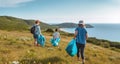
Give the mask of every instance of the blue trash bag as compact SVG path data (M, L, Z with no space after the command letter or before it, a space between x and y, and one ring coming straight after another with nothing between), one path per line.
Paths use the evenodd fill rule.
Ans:
M45 37L43 35L39 35L37 39L38 44L40 44L43 48L45 45Z
M65 49L68 54L73 57L74 56L77 54L77 50L76 41L75 39L72 39L67 46L66 49Z
M53 39L53 37L50 41L53 46L58 46L59 42L60 42L60 38Z

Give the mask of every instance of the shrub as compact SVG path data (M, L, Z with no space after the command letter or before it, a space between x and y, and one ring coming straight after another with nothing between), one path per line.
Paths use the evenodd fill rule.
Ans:
M106 48L109 48L110 46L111 45L107 42L102 42L101 45L102 46Z
M114 50L119 52L120 46L120 42L113 42L106 40L101 39L97 39L93 37L91 37L87 39L87 42L90 43L101 46L105 48L111 48L111 50ZM117 48L117 49L116 50L116 48Z
M54 32L54 30L49 28L50 29L48 29L44 32Z
M111 50L115 50L116 48L115 47L111 47Z
M112 47L116 47L116 48L120 49L120 43L116 42L110 42L110 46Z

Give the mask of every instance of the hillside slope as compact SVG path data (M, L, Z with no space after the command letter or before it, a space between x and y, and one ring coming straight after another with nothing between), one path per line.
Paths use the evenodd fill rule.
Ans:
M9 16L0 16L0 29L5 30L28 30L33 24L34 26L34 20L27 20L19 18L17 18ZM41 21L41 25L40 23L42 29L44 28L48 29L46 28L55 28L55 27L42 22Z
M0 16L0 29L5 30L24 30L28 29L28 26L26 22L25 22L21 19L16 18L12 17L4 16Z
M18 61L22 63L23 64L79 64L81 63L77 61L77 57L75 56L76 57L71 57L66 53L65 49L68 43L72 38L73 37L61 35L61 39L62 37L60 44L60 48L54 47L50 44L50 41L49 43L52 33L41 32L43 33L43 34L46 38L46 46L44 47L38 46L40 47L35 47L33 44L33 40L32 35L28 32L8 31L10 32L6 31L0 30L0 45L1 43L0 48L0 64L11 64L11 62L16 61ZM92 44L87 43L85 50L85 57L86 63L84 64L116 64L120 63L120 53L109 49L100 47Z

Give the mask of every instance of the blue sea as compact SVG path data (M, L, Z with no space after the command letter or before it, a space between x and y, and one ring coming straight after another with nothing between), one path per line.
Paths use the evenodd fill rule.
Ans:
M89 37L95 37L99 39L103 39L111 41L120 42L120 24L90 24L95 27L93 28L86 28L88 33ZM62 28L60 29L66 32L73 33L74 33L75 29L76 28Z

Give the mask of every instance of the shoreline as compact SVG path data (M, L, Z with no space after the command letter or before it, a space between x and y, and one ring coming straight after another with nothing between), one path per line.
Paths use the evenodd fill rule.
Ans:
M112 41L104 39L99 39L95 37L88 37L87 42L88 43L90 43L94 45L101 46L101 47L110 49L116 51L120 52L120 42ZM69 37L70 35L70 37L74 35L75 34L63 31L63 29L61 29L62 36L63 35Z
M106 48L108 48L112 50L120 52L120 42L112 41L104 39L99 39L95 37L88 37L87 42L88 43L89 43L99 46ZM70 37L68 36L73 36L75 34L67 32L60 30L68 35L65 36ZM63 35L65 35L64 33Z
M95 38L101 40L107 40L113 42L120 42L120 41L116 40L113 40L102 38L97 37L93 36L88 36L91 38ZM60 28L60 30L67 33L74 34L73 32L67 32L69 31L64 29L71 29L69 28ZM75 28L70 28L73 29Z

